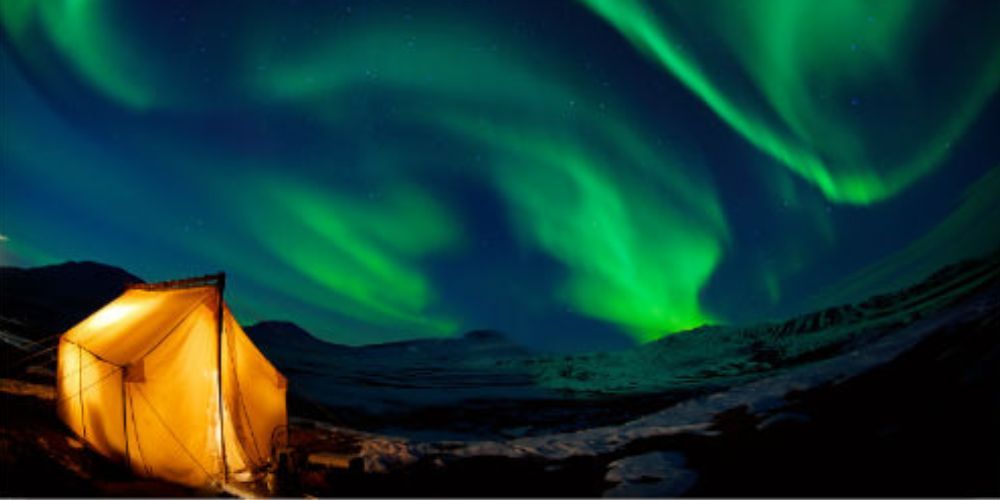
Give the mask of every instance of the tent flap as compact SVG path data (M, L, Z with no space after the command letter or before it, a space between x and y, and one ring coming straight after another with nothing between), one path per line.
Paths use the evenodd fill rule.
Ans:
M249 339L227 308L224 313L224 329L225 349L222 359L224 392L227 418L233 422L232 427L241 447L240 452L247 465L254 468L263 466L271 456L272 446L271 439L275 429L285 425L287 421L285 402L286 390L277 382L284 379Z

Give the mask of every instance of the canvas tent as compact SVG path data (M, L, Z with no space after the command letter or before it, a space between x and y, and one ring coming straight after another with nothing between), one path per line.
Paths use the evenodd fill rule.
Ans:
M269 465L274 438L286 427L286 380L252 343L223 302L224 274L187 280L129 287L122 295L65 333L59 340L57 378L58 410L60 418L97 452L126 464L133 472L198 487L253 480Z

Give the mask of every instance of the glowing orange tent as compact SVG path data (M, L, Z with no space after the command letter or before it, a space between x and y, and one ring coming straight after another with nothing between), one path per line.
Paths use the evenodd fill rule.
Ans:
M271 460L273 439L286 424L286 380L267 360L245 334L222 299L224 274L150 285L134 285L110 303L65 333L59 340L57 386L59 417L100 454L127 464L134 472L199 487L255 480Z

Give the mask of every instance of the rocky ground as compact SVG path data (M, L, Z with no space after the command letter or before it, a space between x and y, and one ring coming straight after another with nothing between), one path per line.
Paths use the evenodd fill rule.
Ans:
M964 307L958 317L941 323L929 322L916 343L899 353L892 347L854 366L861 371L841 376L841 360L830 360L827 373L815 373L818 384L803 374L784 374L680 404L621 425L505 441L421 443L369 435L299 422L298 441L305 456L326 453L357 455L361 463L352 468L331 470L306 463L292 491L329 495L411 495L676 496L994 496L1000 494L1000 431L994 422L1000 421L1000 305L995 291Z

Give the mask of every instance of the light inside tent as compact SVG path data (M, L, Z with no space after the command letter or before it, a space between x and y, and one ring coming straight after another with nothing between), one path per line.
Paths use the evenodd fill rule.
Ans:
M108 306L95 313L90 320L90 326L97 329L102 328L117 322L131 313L137 308L136 304L124 303L113 303Z

